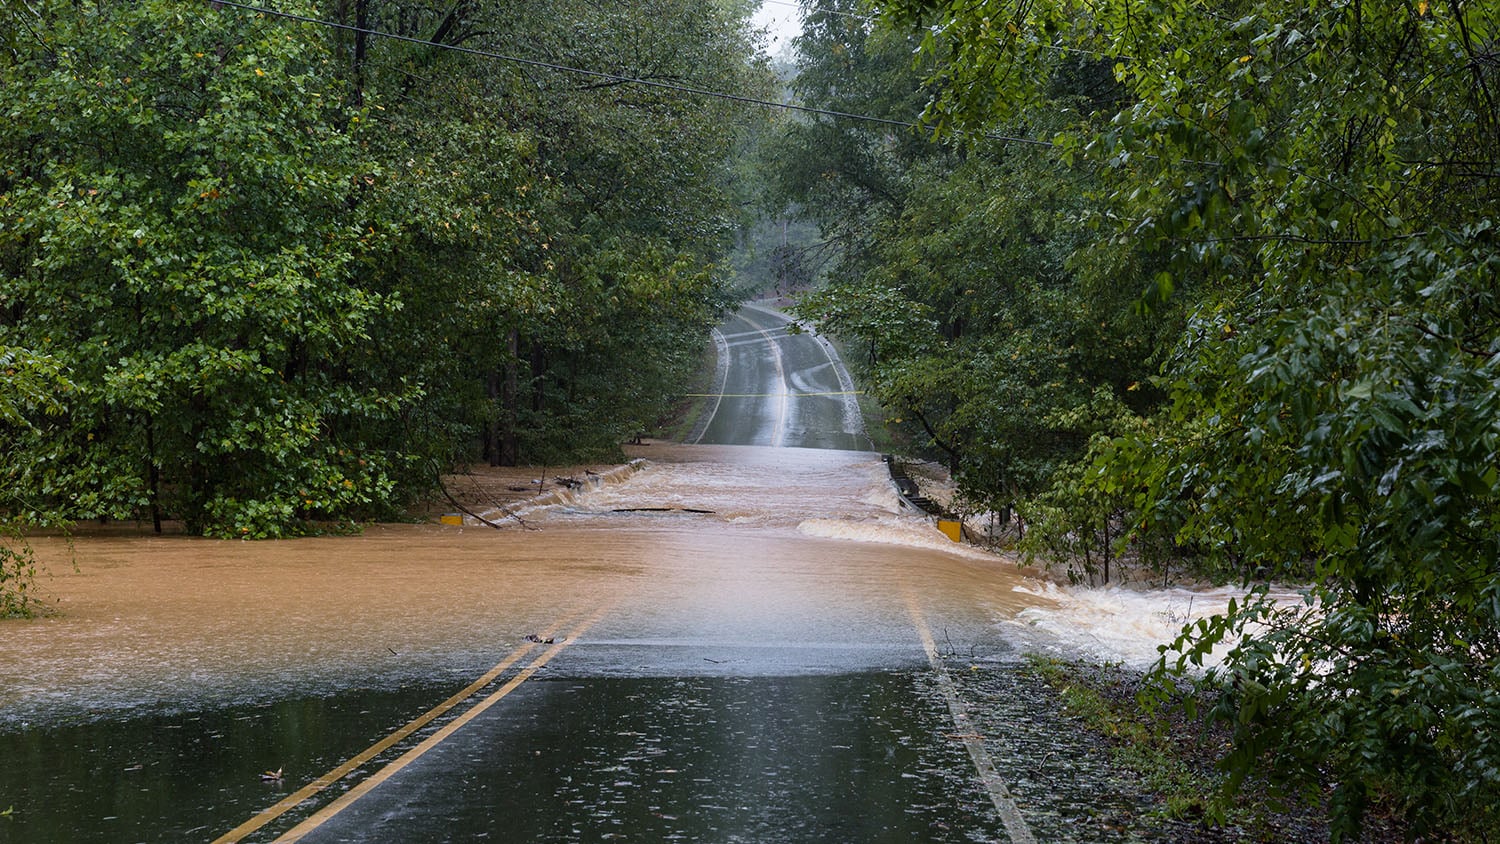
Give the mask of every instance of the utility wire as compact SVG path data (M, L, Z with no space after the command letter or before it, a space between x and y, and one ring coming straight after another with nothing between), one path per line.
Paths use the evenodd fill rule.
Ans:
M216 0L215 6L236 9L319 26L522 65L616 82L666 90L746 104L907 129L925 129L920 123L819 108L794 103L778 102L691 86L580 68L457 45L453 45L265 8L224 0ZM984 132L975 135L986 139L1040 147L1052 148L1056 145L1050 141Z
M775 5L799 9L805 14L815 13L836 15L871 22L876 20L877 16L842 11L834 9L822 8L807 8L803 4L786 0L760 0L764 5Z
M799 9L805 17L812 14L835 15L860 20L866 22L874 22L879 19L879 15L870 15L819 7L809 8L800 3L789 0L760 0L765 5L774 5ZM1129 61L1132 57L1099 51L1052 44L1035 44L1038 49L1081 54L1116 60Z

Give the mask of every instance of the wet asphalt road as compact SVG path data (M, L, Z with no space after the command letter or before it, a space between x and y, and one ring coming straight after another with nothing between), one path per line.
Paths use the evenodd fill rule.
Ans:
M807 597L809 587L743 560L745 566L709 580L674 612L638 614L616 631L605 620L573 654L560 655L548 681L531 682L336 815L309 820L306 841L453 841L492 838L508 841L982 841L1011 840L1006 827L962 743L938 739L956 729L914 625L927 624L911 581L891 591L877 614L864 605L843 617ZM867 446L849 376L827 341L808 333L789 333L784 315L746 306L718 330L719 394L697 443L858 450ZM982 612L966 606L963 619L950 617L971 649L1005 653Z
M205 709L145 714L1 735L0 792L0 812L14 796L20 817L0 820L0 841L495 841L908 842L1029 841L1031 837L953 697L942 655L966 664L1010 659L1014 654L993 623L1011 588L991 564L871 539L866 521L854 524L866 541L829 538L752 515L625 517L579 512L582 533L510 534L493 577L507 613L545 641L474 641L471 656L443 662L442 676L403 675L393 682ZM722 399L703 432L702 443L849 448L865 443L847 377L828 346L812 335L789 335L779 314L748 308L723 327ZM791 524L850 505L818 492L820 479L880 471L871 454L745 450L759 483L797 486ZM695 488L717 490L719 511L739 494L724 481L734 466L689 476ZM284 778L257 781L246 772L284 766ZM486 629L448 598L467 626ZM851 529L829 518L825 530Z
M784 560L796 550L767 548L779 560L763 568L750 559L706 577L700 571L627 600L636 607L592 623L575 650L560 652L546 679L529 681L348 805L313 815L285 838L313 842L506 840L511 841L924 842L1011 840L1005 823L963 743L945 737L960 729L938 684L918 630L927 626L918 579L897 576L878 599L864 593L842 607L824 583L788 575ZM721 389L699 443L858 450L867 445L849 377L829 344L812 333L789 333L784 315L746 306L719 329ZM945 605L943 636L956 632L974 653L1005 654L982 609Z
M852 380L829 342L814 333L789 331L790 320L779 312L753 305L745 305L716 332L720 350L719 399L713 406L711 419L696 442L717 444L864 450L871 446L864 434Z

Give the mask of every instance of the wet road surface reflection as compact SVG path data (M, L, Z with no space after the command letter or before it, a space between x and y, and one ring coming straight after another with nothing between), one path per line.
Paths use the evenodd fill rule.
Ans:
M807 677L554 679L533 682L377 790L307 836L305 841L596 841L600 840L809 842L993 840L997 827L958 743L930 741L951 726L926 674L907 671ZM413 717L447 690L420 686L393 691L370 690L206 712L146 717L0 735L0 791L28 808L0 828L0 840L47 842L206 841L274 802L314 773L330 769L380 737L392 718ZM313 804L262 830L253 840L272 840L310 813ZM246 771L280 768L283 781L260 781ZM373 770L395 753L371 761Z
M392 722L418 715L445 692L441 687L424 685L392 690L355 689L333 696L294 699L194 712L158 713L0 733L0 803L16 808L13 816L0 820L0 842L119 842L208 841L273 802L299 782L339 764L388 732ZM260 772L282 769L283 780L262 781Z
M998 826L986 815L987 798L965 773L963 748L928 738L944 729L944 709L920 673L887 673L802 677L564 680L530 683L502 708L496 708L303 840L313 842L380 840L422 842L481 840L571 842L608 840L758 842L991 841Z
M0 641L0 812L0 842L213 840L306 786L490 671L473 695L242 838L269 842L293 829L310 841L597 841L1006 841L935 682L914 618L924 618L938 647L968 661L995 663L1015 656L998 622L1038 602L1036 585L1010 564L952 545L924 520L899 512L877 454L796 449L650 446L651 467L620 483L524 515L532 530L376 525L363 535L256 544L122 535L80 536L73 570L62 543L39 542L61 611L52 618L6 626ZM346 790L370 789L327 820L317 820ZM556 638L555 659L527 667L547 646L526 636ZM283 780L262 783L260 772L281 768Z

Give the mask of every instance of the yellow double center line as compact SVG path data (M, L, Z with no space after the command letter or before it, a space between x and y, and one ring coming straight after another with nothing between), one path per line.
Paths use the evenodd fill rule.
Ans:
M564 638L541 653L512 678L481 701L396 759L275 840L279 842L296 842L326 822L362 796L429 751L517 688L603 617L611 606L606 604L576 626ZM529 643L516 649L467 687L360 753L215 840L212 844L228 844L239 841L300 805L483 689L522 659L537 646ZM563 624L559 623L538 638L551 639Z

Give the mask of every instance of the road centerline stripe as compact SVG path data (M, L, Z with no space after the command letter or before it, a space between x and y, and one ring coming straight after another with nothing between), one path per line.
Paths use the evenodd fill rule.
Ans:
M989 794L1013 844L1035 844L1035 839L980 736L973 730L967 707L958 694L957 689L938 653L932 633L914 596L908 592L906 596L907 608L940 687L947 700L951 716L959 732L954 737L961 740L969 752L982 783Z
M780 345L768 329L756 326L772 353L777 375L777 380L784 388L778 393L768 393L768 397L779 398L779 409L771 444L774 447L780 447L785 443L787 417L789 412L791 384L788 380L783 359L783 353Z
M454 734L458 730L508 695L542 668L607 613L612 604L607 603L573 629L565 638L545 650L515 676L495 691L406 752L276 839L276 844L290 844L298 841L334 817L363 796Z
M537 647L536 643L529 642L516 648L498 663L463 689L348 760L289 795L213 841L212 844L230 844L237 842L305 802L383 752L472 696L491 683ZM549 638L566 625L559 621L537 638Z

